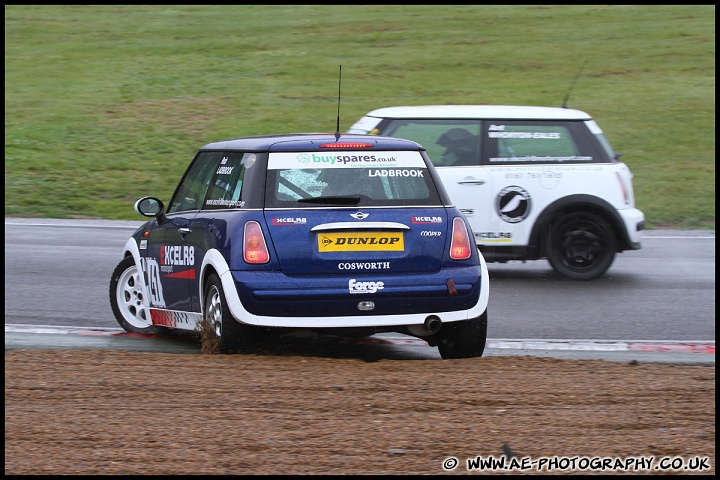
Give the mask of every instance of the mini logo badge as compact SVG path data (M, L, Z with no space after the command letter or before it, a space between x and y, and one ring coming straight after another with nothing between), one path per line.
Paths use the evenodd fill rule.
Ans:
M507 186L498 193L495 204L496 212L502 220L508 223L518 223L523 221L529 214L531 210L531 198L529 192L518 186Z
M360 220L362 220L368 217L370 215L362 212L356 212L358 213L350 214L353 218Z

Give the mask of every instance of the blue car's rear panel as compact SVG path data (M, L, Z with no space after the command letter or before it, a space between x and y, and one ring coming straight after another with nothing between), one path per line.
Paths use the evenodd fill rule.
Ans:
M331 316L335 317L365 315L371 316L416 313L432 313L471 309L478 301L480 290L479 266L458 268L433 274L412 275L404 274L369 274L341 275L336 278L306 276L302 277L290 276L280 273L258 275L251 272L232 271L243 306L252 314L264 316L293 317ZM359 303L367 300L374 302L374 308L369 311L359 310ZM371 286L362 293L349 293L359 284L361 289L364 283ZM376 289L379 284L383 289Z
M451 222L444 207L429 208L364 209L359 212L367 216L364 220L353 220L359 210L351 209L308 210L287 212L290 216L277 217L277 211L265 212L266 225L281 272L260 275L241 271L233 271L240 297L247 310L256 315L301 316L358 315L358 302L372 300L376 307L366 315L433 312L467 309L476 304L480 290L480 280L477 251L466 261L451 260L448 255ZM377 238L401 239L402 250L371 250L383 246L368 243ZM335 251L322 251L329 235L343 247L349 242L354 241L349 250ZM281 218L295 222L277 222Z

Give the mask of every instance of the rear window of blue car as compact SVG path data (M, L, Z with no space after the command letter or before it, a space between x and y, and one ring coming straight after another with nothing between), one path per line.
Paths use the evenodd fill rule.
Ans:
M271 208L309 208L321 206L380 206L441 205L438 193L424 160L419 151L379 151L375 152L359 151L355 152L345 151L341 152L289 152L270 153L268 160L265 206Z

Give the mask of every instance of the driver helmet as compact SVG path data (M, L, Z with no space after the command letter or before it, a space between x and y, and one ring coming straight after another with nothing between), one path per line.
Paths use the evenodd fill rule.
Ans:
M456 127L449 130L440 136L440 137L436 143L447 148L454 146L463 146L467 147L469 143L474 137L469 131L463 128Z

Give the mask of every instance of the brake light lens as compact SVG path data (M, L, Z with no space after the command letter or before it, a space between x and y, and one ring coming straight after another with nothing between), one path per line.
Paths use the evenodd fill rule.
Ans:
M322 148L333 149L353 149L372 148L374 145L370 143L361 143L339 142L334 143L322 144L318 147Z
M255 221L249 221L245 224L244 231L243 254L246 263L253 264L261 264L269 262L269 254L265 240L259 223Z
M452 235L450 249L450 258L454 260L464 260L470 258L472 252L469 234L464 222L460 217L456 217L453 221Z

